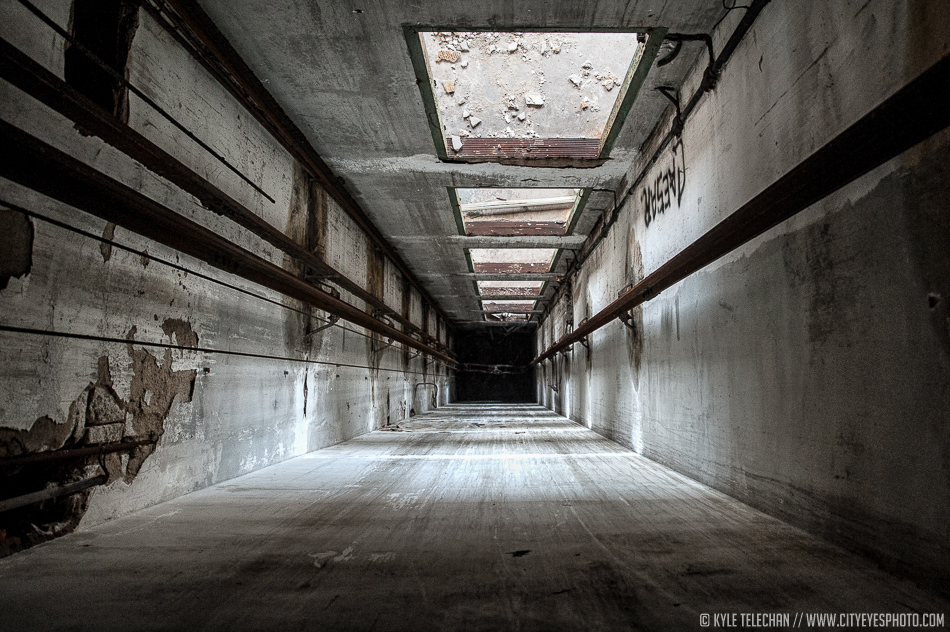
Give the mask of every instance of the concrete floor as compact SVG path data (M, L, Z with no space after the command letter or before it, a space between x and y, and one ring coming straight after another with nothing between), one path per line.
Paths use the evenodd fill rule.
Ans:
M276 465L0 560L0 629L5 630L295 630L560 630L697 629L701 613L746 612L949 612L950 603L879 571L871 564L635 454L539 406L455 405L414 419L395 431L380 431Z

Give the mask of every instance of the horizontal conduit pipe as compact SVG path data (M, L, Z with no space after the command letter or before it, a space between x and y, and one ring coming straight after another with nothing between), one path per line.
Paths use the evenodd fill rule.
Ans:
M682 111L678 110L673 126L656 148L649 161L645 164L624 195L624 198L631 196L669 145L682 131L684 124L703 96L710 90L727 62L738 45L744 38L759 14L771 0L753 0L730 37L719 56L705 71L703 80ZM578 269L606 235L618 215L618 206L615 193L615 203L611 215L604 213L597 236L572 263L565 276L569 276L574 270Z
M882 164L950 125L950 55L943 58L775 182L586 322L535 358L530 364L537 364L585 337L631 309L655 297L659 293Z
M6 468L19 467L30 464L60 460L66 460L116 452L129 451L139 446L157 442L157 438L144 438L138 440L68 449L58 450L28 454L11 457L0 458L0 468Z
M363 369L371 369L376 371L428 376L426 371L415 371L339 362L324 361L288 356L281 356L238 351L217 349L200 346L194 347L181 345L103 336L52 330L29 328L0 324L0 332L5 332L17 334L57 337L78 340L88 340L123 345L135 345L145 347L178 350L178 351L221 355L287 362L300 364Z
M114 81L119 85L125 87L164 118L269 201L273 204L277 202L258 185L192 132L114 69L103 61L69 33L41 11L32 3L27 0L17 0L21 5L32 13L66 41L70 46L74 47L103 71Z
M391 261L401 273L448 325L452 322L421 285L405 263L376 227L347 189L342 179L337 177L310 144L305 135L293 122L210 18L196 0L167 0L177 19L200 41L205 51L189 50L193 56L210 55L240 88L240 92L231 90L238 100L311 175L317 179L329 194Z
M203 261L210 265L338 316L350 322L412 347L454 366L458 364L456 360L379 321L361 310L303 281L284 269L240 247L201 225L186 218L74 158L4 121L0 121L0 145L16 149L0 152L0 175L29 188Z
M408 330L423 331L387 305L380 299L343 275L252 211L242 205L145 137L107 112L68 84L0 37L0 76L42 103L67 118L87 132L95 135L152 171L194 196L208 209L224 216L243 227L289 256L313 269L318 276L335 284L376 308L383 310Z
M66 495L74 494L89 488L104 484L109 478L105 475L100 475L92 478L63 485L24 495L0 501L0 513Z

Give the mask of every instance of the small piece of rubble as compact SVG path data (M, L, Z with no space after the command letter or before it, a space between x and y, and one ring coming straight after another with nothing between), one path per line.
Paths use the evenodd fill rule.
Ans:
M471 115L470 111L468 110L463 110L462 118L465 119L469 118Z
M573 74L568 77L571 83L576 87L580 87L581 84L583 80L580 76L576 74Z
M462 52L469 52L470 50L470 45L468 40L462 40L459 47Z
M460 129L458 135L463 138L467 137L470 135L468 131L464 129Z
M542 107L544 104L544 100L541 94L535 93L527 93L525 96L525 101L527 106Z
M511 53L517 51L518 47L518 43L516 42L510 42L508 45L508 52Z
M608 91L612 90L614 86L614 84L613 80L608 80L603 83L603 87Z
M583 69L592 69L593 67L592 63L590 61L586 61L582 66Z
M469 60L465 60L461 62L460 66L463 68L467 68L469 62L467 61Z
M523 122L526 118L526 114L523 112L522 112L517 115L518 120Z
M589 105L586 99L583 99L581 105L582 109L588 109Z
M452 147L455 152L459 152L462 147L462 142L460 136L456 135L451 136Z
M455 90L454 82L450 81L443 81L442 86L444 90L448 94L454 94Z
M440 50L438 54L437 63L443 61L451 63L458 62L462 55L458 52L453 50Z
M474 129L483 122L479 118L472 116L469 118L469 122L470 126Z

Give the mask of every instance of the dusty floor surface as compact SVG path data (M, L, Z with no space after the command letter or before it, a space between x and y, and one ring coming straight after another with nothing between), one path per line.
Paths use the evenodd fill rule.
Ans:
M538 406L456 405L417 418L393 431L380 431L279 464L0 560L0 630L16 630L680 630L699 629L702 613L853 612L950 612L950 604L882 572L869 563L679 475Z

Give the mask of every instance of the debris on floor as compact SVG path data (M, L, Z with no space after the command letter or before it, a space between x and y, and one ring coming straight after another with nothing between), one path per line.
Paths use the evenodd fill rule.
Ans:
M443 50L439 50L437 62L446 61L451 63L455 63L460 59L461 55L458 51Z

